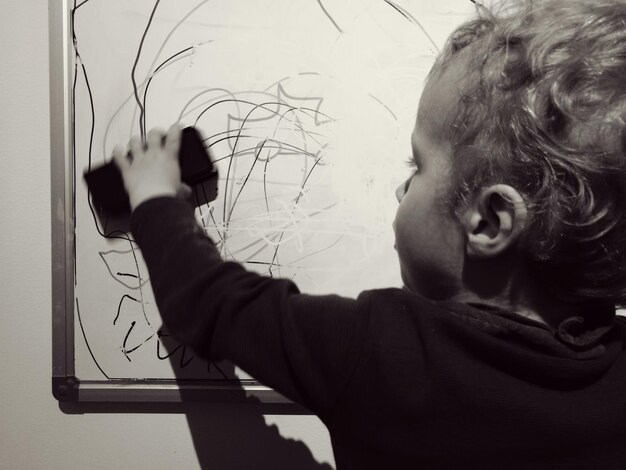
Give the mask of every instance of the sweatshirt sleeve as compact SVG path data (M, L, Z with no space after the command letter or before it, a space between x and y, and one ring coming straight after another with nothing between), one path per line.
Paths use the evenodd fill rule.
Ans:
M302 294L291 280L270 278L248 271L238 263L223 261L213 243L196 223L192 207L184 201L164 197L150 200L139 206L133 213L131 224L132 233L141 250L147 266L158 307L164 323L172 336L192 348L202 358L216 357L230 360L261 382L306 407L323 418L328 415L356 367L367 330L369 311L368 294L361 294L357 300L333 295L317 296Z

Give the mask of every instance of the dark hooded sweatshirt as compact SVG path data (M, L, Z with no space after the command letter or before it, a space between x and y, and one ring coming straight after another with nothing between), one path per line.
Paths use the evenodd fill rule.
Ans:
M447 302L434 302L402 289L365 290L356 300L333 295L302 295L290 280L268 278L246 271L240 264L222 261L213 243L196 224L190 204L170 198L156 198L143 204L133 213L132 232L145 257L160 313L171 334L203 358L218 357L229 359L258 380L317 414L328 428L338 469L551 469L626 469L626 323L606 304L589 305L588 315L566 319L557 329L493 307Z

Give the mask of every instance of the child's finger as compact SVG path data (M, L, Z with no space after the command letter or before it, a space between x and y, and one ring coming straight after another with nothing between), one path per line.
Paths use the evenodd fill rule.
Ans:
M162 142L163 133L162 129L157 128L153 128L148 132L147 137L147 141L146 139L148 149L157 149L161 148Z
M141 140L140 136L133 136L130 140L128 146L129 150L131 153L134 162L138 160L144 153L142 140Z
M190 198L193 192L191 187L184 183L182 183L179 187L177 192L176 197L180 199L185 200Z
M130 166L130 162L127 157L125 149L120 145L116 145L113 150L112 157L113 155L113 160L117 166L120 171L126 171Z
M168 129L165 145L166 150L169 155L177 159L178 155L180 146L181 134L181 130L179 124L174 124Z

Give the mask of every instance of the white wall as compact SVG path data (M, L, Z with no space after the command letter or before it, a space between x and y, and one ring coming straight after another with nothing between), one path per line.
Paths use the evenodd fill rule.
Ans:
M50 183L48 80L48 17L46 0L3 0L0 21L0 213L1 218L0 257L0 372L0 468L22 469L109 469L113 468L190 469L201 467L218 469L245 468L290 468L305 469L330 468L316 462L333 462L327 431L316 417L292 415L263 415L252 405L202 405L157 407L94 407L91 413L64 414L51 394ZM182 410L195 416L194 438L202 443L200 457L195 453L192 435Z

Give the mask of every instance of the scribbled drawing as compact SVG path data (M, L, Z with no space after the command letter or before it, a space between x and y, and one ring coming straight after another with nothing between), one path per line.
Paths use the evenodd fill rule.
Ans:
M435 51L439 52L440 49L428 32L423 26L421 22L417 20L414 16L405 9L393 2L389 0L384 0L386 4L387 4L409 21L418 26L433 46Z
M109 380L110 377L100 364L93 351L90 345L84 325L81 313L79 300L77 297L75 300L75 313L78 323L80 329L81 337L84 341L84 343L93 362L102 375Z
M410 12L398 4L390 0L381 0L387 5L392 8L404 18L419 27L431 43L435 51L439 52L439 47L423 26L421 22L414 17ZM325 6L322 0L316 0L324 14L337 30L340 34L344 32L335 19ZM468 0L475 4L475 0Z
M401 162L412 124L421 80L442 44L428 23L434 17L419 0L367 0L348 2L337 0L275 0L272 15L266 15L262 2L191 0L74 0L70 18L74 61L71 90L76 228L76 313L80 327L80 337L98 371L106 377L144 377L170 373L151 364L174 362L193 377L227 378L220 365L197 360L189 349L177 344L161 326L146 267L131 234L119 230L112 221L98 218L78 175L109 159L113 146L138 133L144 137L148 128L174 122L198 127L220 175L218 200L197 207L196 218L223 256L264 275L293 279L305 293L327 292L341 286L343 295L353 295L379 274L378 260L395 256L388 240L396 177L391 159ZM444 0L445 9L475 2L471 0ZM391 286L398 279L395 275L377 280Z
M343 32L341 28L340 28L335 20L332 15L328 12L323 3L322 0L317 0L318 3L320 7L324 13L339 33Z
M224 113L224 106L227 110L226 130L208 137L209 147L216 163L227 163L224 178L222 203L211 206L210 210L200 213L200 220L216 242L225 258L259 265L266 262L270 274L278 261L279 249L295 239L297 249L301 254L304 248L302 240L306 232L301 226L325 211L324 207L309 211L303 208L301 202L310 203L308 183L316 169L327 166L323 160L327 143L321 127L333 120L322 111L323 97L299 97L290 94L285 88L284 79L274 85L273 94L269 88L262 92L231 92L223 94L217 89L218 96L205 102L204 109L198 109L197 125L209 113ZM262 252L266 252L265 261L258 260Z
M161 345L169 335L166 334L161 331L157 332L158 338L157 345L157 349L156 353L159 360L166 360L175 354L180 351L180 359L179 366L181 369L189 365L194 358L194 356L188 353L188 348L180 344L177 344L169 351Z
M98 253L105 265L110 276L127 289L134 290L139 290L148 283L148 279L143 277L145 270L139 268L139 262L135 248L127 250L110 250Z

